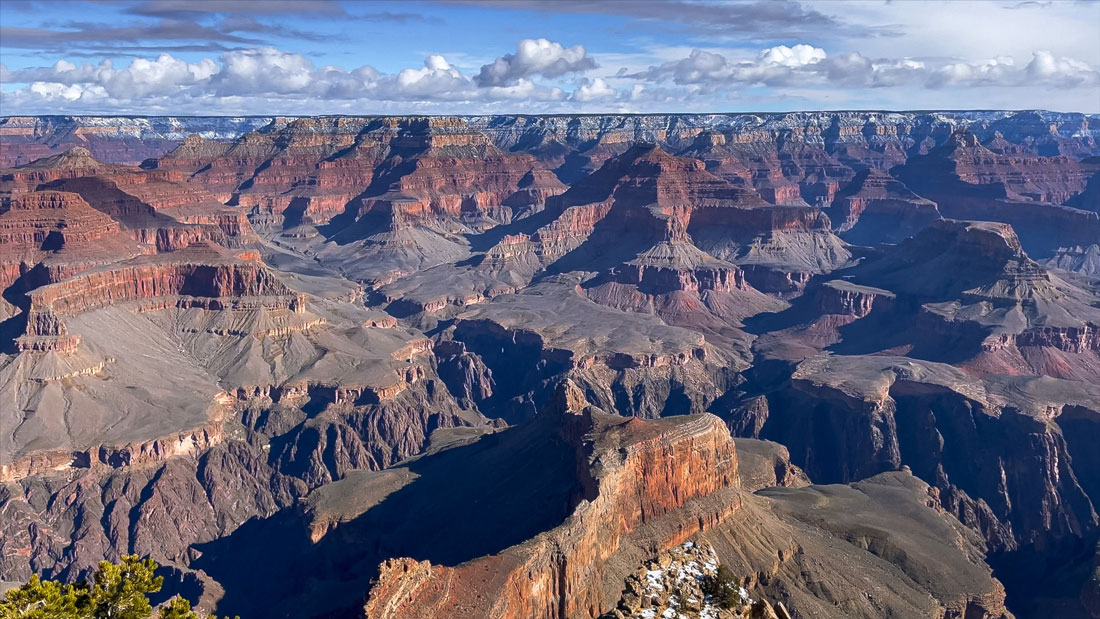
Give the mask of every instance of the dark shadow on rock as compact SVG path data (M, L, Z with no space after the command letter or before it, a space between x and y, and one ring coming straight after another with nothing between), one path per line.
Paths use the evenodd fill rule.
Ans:
M994 576L1006 587L1006 606L1018 619L1038 619L1056 616L1067 619L1088 619L1089 613L1080 600L1080 594L1091 573L1099 535L1095 532L1088 538L1041 539L1016 551L989 555L986 560L993 569Z
M544 209L513 220L506 224L493 227L479 234L471 234L466 236L472 252L483 252L487 251L500 242L505 236L518 234L522 233L532 235L540 228L551 223L560 213L555 209Z
M419 477L390 494L353 520L336 526L315 543L311 542L307 521L301 509L289 508L265 519L252 519L227 537L196 546L202 555L192 566L204 571L224 586L227 593L218 605L218 613L245 616L354 616L381 561L393 557L407 557L451 566L485 555L494 554L561 524L574 507L578 489L576 451L557 434L554 416L540 416L522 426L485 436L481 440L406 463L405 468ZM348 494L357 492L354 477L337 483L346 485Z

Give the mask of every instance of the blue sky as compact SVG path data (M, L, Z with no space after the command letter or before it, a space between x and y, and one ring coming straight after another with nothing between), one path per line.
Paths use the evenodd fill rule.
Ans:
M0 0L0 113L262 114L712 112L835 109L1048 109L1100 113L1100 1L851 0L809 1L608 0L604 1L465 0L409 2L313 0Z

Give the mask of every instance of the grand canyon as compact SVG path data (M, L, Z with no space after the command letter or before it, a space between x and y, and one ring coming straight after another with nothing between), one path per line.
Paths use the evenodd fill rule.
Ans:
M931 618L1100 617L1100 116L1074 113L994 112L816 112L759 114L227 117L6 116L0 124L0 580L19 583L36 574L69 581L87 576L100 560L135 553L160 563L165 595L178 593L204 612L255 617L927 617ZM719 564L737 578L741 603L721 610L684 588Z

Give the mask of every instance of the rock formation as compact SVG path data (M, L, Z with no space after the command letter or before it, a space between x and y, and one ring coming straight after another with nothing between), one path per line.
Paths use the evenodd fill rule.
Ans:
M916 195L900 182L881 169L870 168L858 174L844 190L836 195L830 208L831 218L845 240L864 245L872 245L883 242L896 243L918 232L941 217L935 203Z

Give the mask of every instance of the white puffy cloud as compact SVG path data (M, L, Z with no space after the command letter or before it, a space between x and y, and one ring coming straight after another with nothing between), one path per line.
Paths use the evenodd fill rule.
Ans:
M386 96L407 97L448 97L457 92L462 92L470 89L470 81L456 68L450 65L442 55L429 55L424 62L424 66L418 69L404 69L392 78L383 81L382 88Z
M96 86L66 85L58 83L44 82L34 82L29 85L28 91L40 99L47 101L53 101L60 100L69 102L82 101L97 101L106 98L107 94L102 87Z
M630 75L626 77L638 77L652 81L664 81L670 77L674 83L681 85L703 83L713 81L730 79L731 71L731 66L722 55L694 48L687 57L679 60L667 62L659 66L650 67L647 71Z
M271 48L229 51L216 60L208 58L192 64L164 53L155 59L136 59L126 68L116 68L111 60L78 65L62 59L51 66L0 72L4 82L28 84L22 89L2 92L5 104L27 108L41 102L57 106L63 102L86 103L94 100L103 107L174 105L181 108L197 102L239 101L264 97L282 102L363 101L444 102L481 102L487 105L499 101L551 102L569 99L560 88L542 85L524 77L506 80L498 85L481 86L473 76L465 74L441 55L428 55L422 66L385 74L368 65L349 70L336 66L317 67L302 55ZM554 73L552 60L533 61L537 53L521 54L527 66ZM574 59L575 53L567 50L564 57Z
M479 86L502 86L523 78L539 75L549 78L557 77L570 73L582 72L597 67L595 61L588 57L584 46L576 45L568 48L559 43L542 38L521 40L518 44L516 53L496 58L494 62L482 66L476 80Z
M782 45L762 50L754 60L729 61L724 55L694 48L686 58L669 62L629 76L658 82L670 79L678 85L701 85L711 89L730 83L751 84L756 83L773 85L785 82L797 70L822 63L827 57L825 50L804 44L799 44L792 47Z
M788 67L797 67L815 63L825 59L826 55L825 50L804 44L798 44L791 47L781 45L763 50L760 54L759 61L764 64L775 64Z
M162 53L154 60L137 58L126 68L116 69L112 61L107 59L96 65L85 63L79 65L63 60L57 61L53 66L9 71L3 82L37 82L70 86L93 84L102 88L109 96L122 99L132 99L150 95L164 95L177 91L180 87L193 85L206 81L219 71L219 65L209 58L196 63L190 63Z
M478 91L488 100L559 101L564 99L564 92L559 88L555 87L549 88L538 85L528 79L521 79L514 84L505 86L482 88Z
M1051 52L1041 50L1034 52L1032 59L1025 68L1025 73L1029 79L1036 82L1047 83L1069 87L1096 85L1100 82L1100 72L1081 61L1065 57L1055 57Z
M274 48L264 48L227 52L221 59L221 68L210 81L216 95L241 95L259 93L270 93L283 94L299 92L310 86L313 80L312 63L299 54L281 51Z
M952 85L990 85L1005 84L1017 79L1018 75L1014 60L1010 57L999 57L976 63L960 62L952 62L941 66L933 71L927 82L930 87L938 87Z
M581 102L587 102L605 99L610 99L616 97L618 93L615 89L608 85L604 79L600 78L593 79L584 79L572 95L573 100Z

